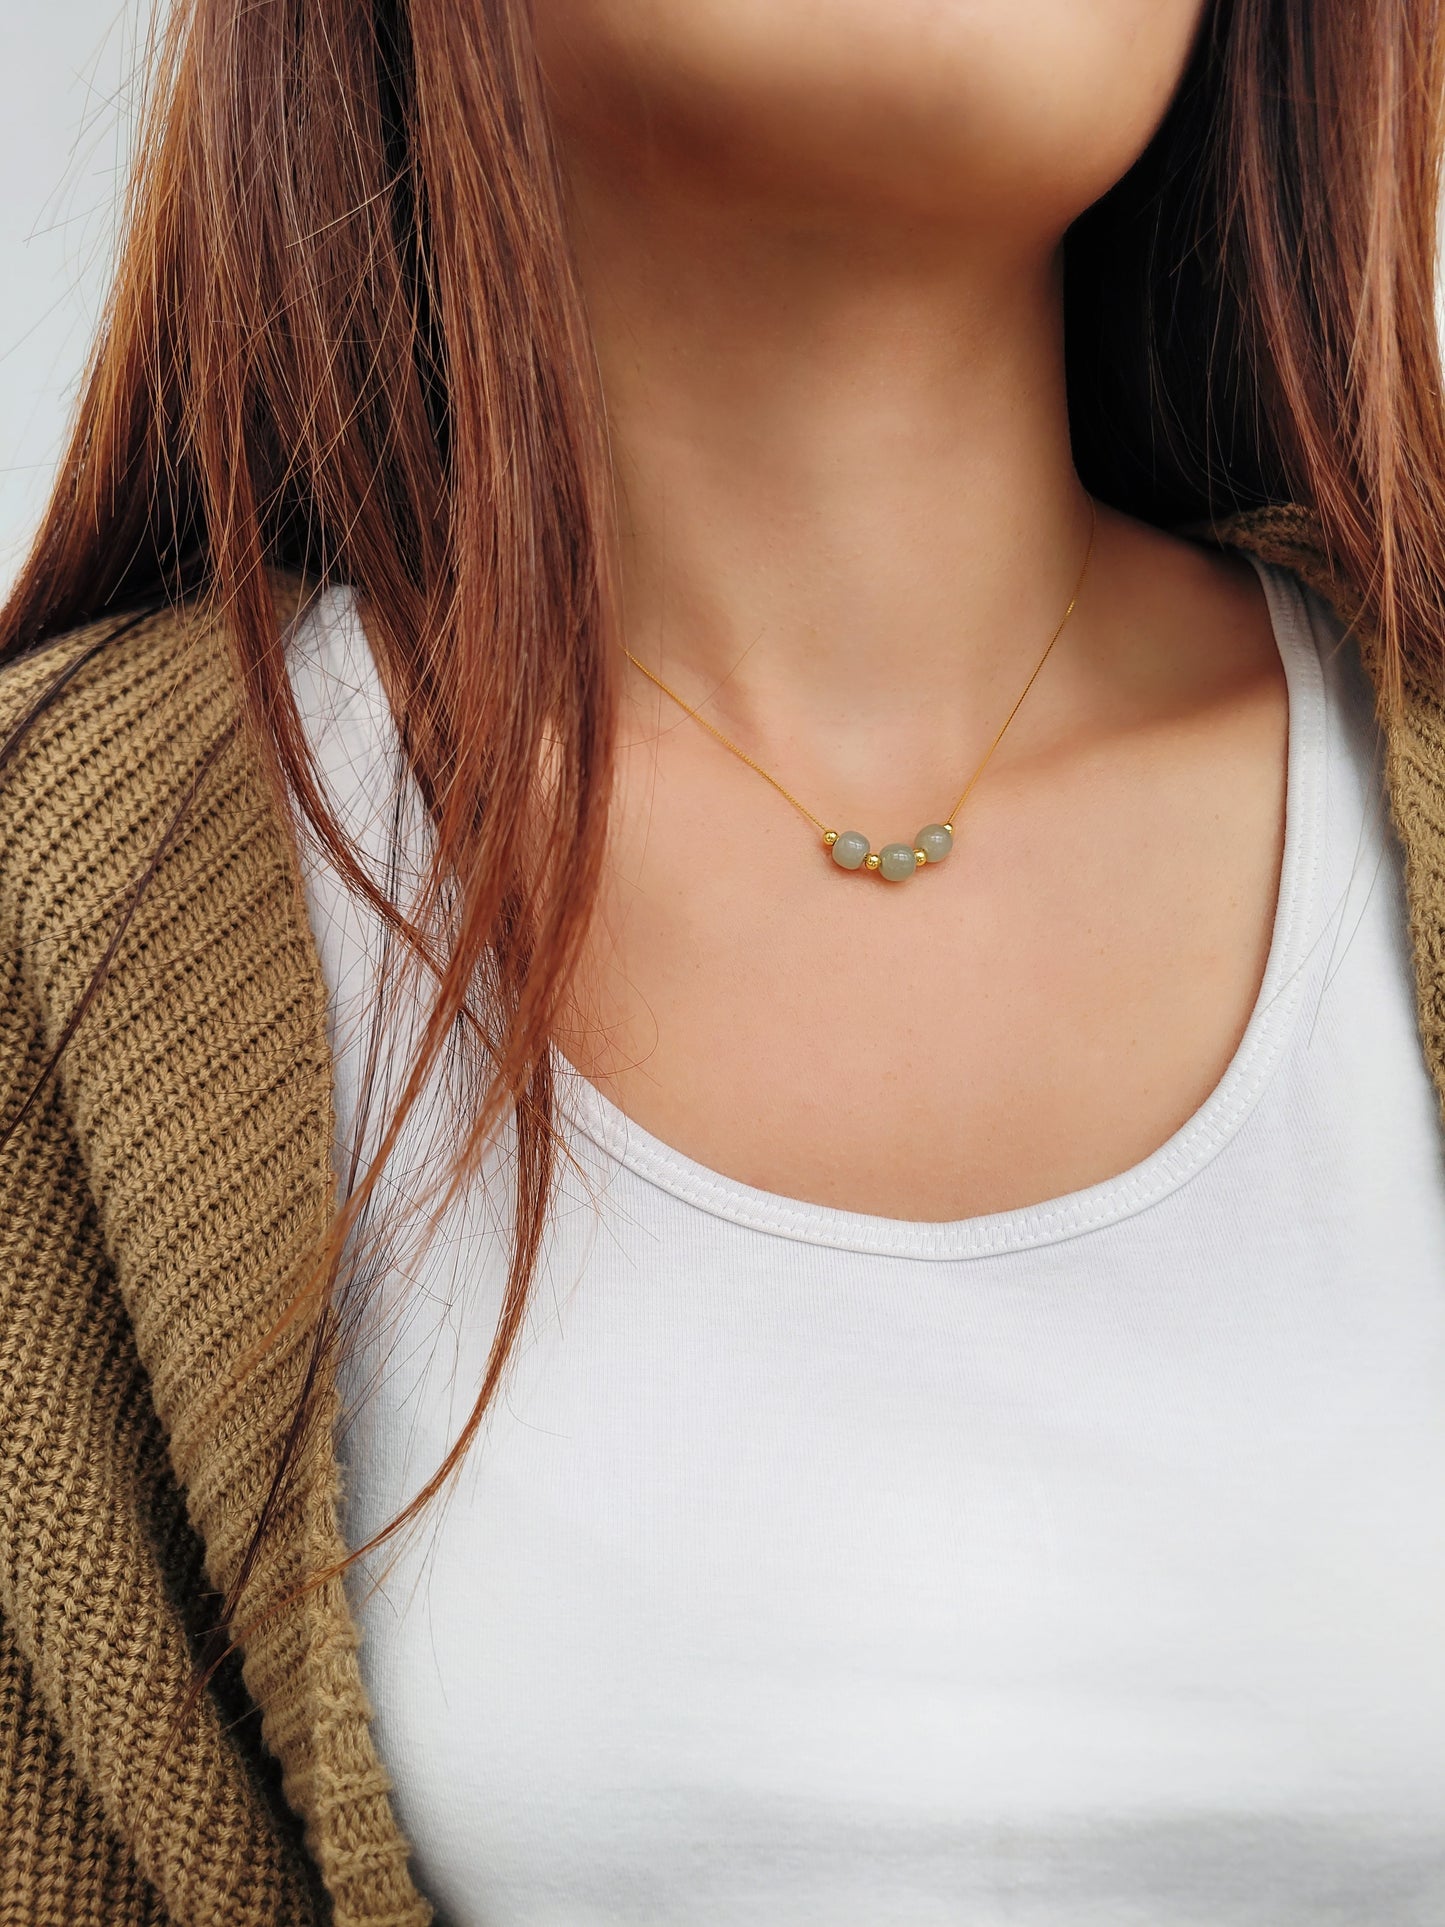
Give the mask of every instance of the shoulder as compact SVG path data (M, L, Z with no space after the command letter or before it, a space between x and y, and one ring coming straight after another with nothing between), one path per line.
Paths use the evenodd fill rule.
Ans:
M167 788L238 722L246 704L225 615L207 600L199 599L110 615L49 638L0 665L0 799L45 787L47 779L69 778L65 794L80 802L82 792L118 783L130 790ZM279 628L296 623L308 601L298 578L278 575L271 580ZM27 812L6 799L7 828Z
M49 639L0 666L0 765L9 788L53 764L102 770L108 775L160 779L165 768L179 768L234 720L242 707L242 691L224 614L204 598L108 616ZM295 619L303 588L294 578L276 577L273 583L279 623Z
M199 601L106 618L57 637L0 667L0 907L9 943L39 957L98 958L117 913L144 881L152 898L199 887L202 877L228 865L243 876L288 866L288 835L256 733L245 725L246 701L224 617ZM288 577L279 583L278 612L295 615L301 587Z
M49 640L0 669L0 907L23 949L44 930L95 924L126 872L134 870L175 792L234 707L218 663L224 651L215 625L196 608L167 609L101 620Z
M1282 504L1235 514L1202 531L1217 543L1252 554L1265 564L1286 569L1324 600L1346 624L1358 619L1365 603L1362 591L1333 560L1318 516L1302 505Z
M1196 532L1221 546L1252 556L1258 563L1291 576L1301 589L1319 630L1340 640L1349 637L1378 696L1384 666L1376 630L1369 616L1365 590L1334 557L1317 515L1305 506L1285 504L1240 513Z

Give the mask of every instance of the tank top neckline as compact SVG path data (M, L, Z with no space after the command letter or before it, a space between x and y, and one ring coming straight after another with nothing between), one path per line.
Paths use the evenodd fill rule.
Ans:
M1303 966L1316 922L1325 831L1326 696L1322 664L1303 590L1289 572L1249 557L1261 580L1288 687L1284 849L1265 971L1244 1032L1222 1076L1191 1116L1154 1151L1115 1176L1045 1201L957 1220L919 1221L849 1211L765 1191L705 1167L648 1132L556 1052L561 1120L625 1170L703 1213L764 1234L814 1245L885 1256L946 1260L985 1257L1050 1245L1116 1224L1157 1204L1203 1170L1239 1130L1270 1081L1291 1035L1303 995Z

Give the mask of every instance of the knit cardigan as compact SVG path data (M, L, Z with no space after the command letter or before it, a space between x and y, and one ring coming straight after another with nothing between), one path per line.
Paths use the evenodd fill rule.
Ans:
M0 1151L0 1927L415 1927L433 1916L415 1887L372 1737L346 1593L334 1579L260 1622L176 1729L195 1659L259 1514L307 1365L304 1320L258 1354L334 1204L332 1075L323 981L291 834L244 714L225 627L201 606L72 634L0 671L0 744L62 670L75 671L0 768L0 1131L22 1115ZM1438 1091L1445 1095L1445 694L1418 666L1387 729L1385 778L1404 857L1422 1047ZM314 1427L243 1597L247 1620L341 1557L334 1383L326 1382ZM1360 599L1329 571L1313 522L1300 510L1270 510L1225 526L1221 537L1293 569L1355 621ZM38 1097L23 1108L100 958L114 945L108 976ZM1353 632L1378 691L1379 645L1362 623ZM121 913L148 864L153 875L128 923Z

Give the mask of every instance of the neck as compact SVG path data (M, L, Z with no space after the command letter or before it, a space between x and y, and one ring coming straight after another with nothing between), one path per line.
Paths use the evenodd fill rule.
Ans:
M606 396L616 473L625 636L634 654L717 720L754 733L780 713L821 728L871 714L956 729L960 710L996 709L1025 679L1069 598L1089 535L1089 506L1070 459L1057 259L1011 258L997 237L850 229L836 219L772 214L755 201L729 206L629 170L625 181L584 165L573 169L577 253Z

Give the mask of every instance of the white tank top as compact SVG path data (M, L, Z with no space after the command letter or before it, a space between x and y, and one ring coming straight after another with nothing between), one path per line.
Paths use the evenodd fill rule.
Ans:
M449 1496L351 1581L376 1732L420 1885L453 1927L962 1923L984 1927L1438 1927L1445 1918L1445 1167L1436 1106L1417 1035L1400 856L1383 804L1379 737L1357 651L1289 575L1261 568L1289 686L1286 850L1267 973L1245 1035L1217 1088L1164 1146L1118 1177L1049 1202L949 1224L895 1221L771 1196L700 1167L639 1129L574 1073L565 1082L576 1170L564 1170L526 1331L507 1387ZM488 1174L440 1225L409 1286L390 1280L375 1333L355 1338L344 1367L346 1531L355 1546L394 1516L436 1467L473 1402L500 1300L508 1217L505 1139ZM350 600L329 596L294 641L294 687L338 809L383 871L390 841L397 740ZM321 860L307 855L309 907L332 997L340 1156L351 1142L377 933ZM394 1170L423 1172L448 1098L419 1112ZM426 835L413 787L402 787L402 841Z

